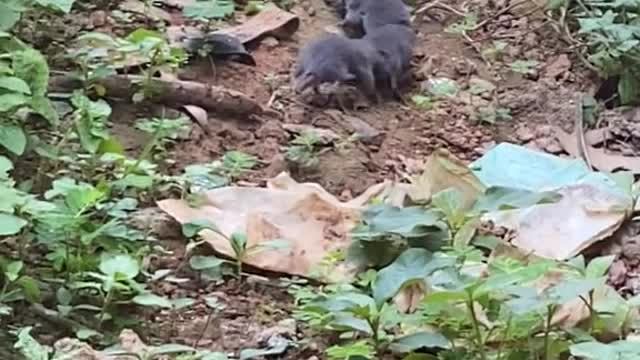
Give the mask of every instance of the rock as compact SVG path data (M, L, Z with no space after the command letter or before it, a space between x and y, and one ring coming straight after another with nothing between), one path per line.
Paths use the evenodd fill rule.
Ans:
M566 54L561 54L551 61L545 65L544 72L544 76L548 78L552 78L554 79L558 77L568 71L571 67L571 62Z
M516 130L516 134L515 134L517 139L523 142L528 142L534 139L535 137L534 133L526 126L521 126Z
M261 44L265 45L268 49L272 49L276 47L280 44L278 40L274 37L270 36L265 38L264 38L261 43Z
M297 324L295 319L290 318L279 321L275 326L267 328L258 334L256 338L258 343L263 344L268 342L272 338L276 336L281 336L290 339L294 339L297 331Z
M144 231L148 230L152 235L159 236L161 235L163 238L172 237L181 237L181 225L158 207L151 207L149 208L141 209L132 213L131 214L128 219L128 224L133 227L139 230Z
M96 28L104 26L107 22L107 15L105 11L101 10L98 10L91 13L89 19L90 17L90 25L94 28Z

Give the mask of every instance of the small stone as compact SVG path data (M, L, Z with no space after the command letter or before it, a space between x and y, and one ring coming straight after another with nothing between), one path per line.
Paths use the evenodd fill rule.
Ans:
M279 44L279 40L274 37L270 36L268 37L267 37L262 40L262 44L264 44L267 48L271 49L277 47Z
M523 142L528 142L534 139L535 137L534 133L527 127L526 126L522 126L517 129L516 134L517 139Z
M93 12L90 14L90 23L94 28L101 27L105 25L107 21L107 15L105 11L102 10L98 10Z

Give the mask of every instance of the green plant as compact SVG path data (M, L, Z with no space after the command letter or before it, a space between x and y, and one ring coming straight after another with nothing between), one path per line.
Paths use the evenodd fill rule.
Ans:
M40 299L40 290L35 279L27 275L21 275L24 265L23 261L10 261L0 256L0 271L2 271L2 282L0 290L0 316L8 316L12 314L12 309L9 304L17 301L28 300L32 302L38 302Z
M289 245L288 241L278 239L270 241L252 245L247 244L247 238L245 234L239 233L232 233L230 237L220 231L216 225L207 220L199 220L183 224L182 229L183 234L188 238L192 238L204 230L212 231L218 235L226 239L230 244L235 256L234 264L236 277L241 278L243 264L248 257L267 250L275 250L286 249ZM227 263L226 259L221 262L216 260L211 256L206 258L199 258L200 264L195 268L204 269L211 269L216 268L223 263ZM202 244L202 242L193 245L196 246ZM195 264L192 261L192 266Z
M433 100L429 97L421 95L415 95L411 97L411 99L416 106L421 109L425 110L429 110L433 108Z
M534 60L516 60L510 64L510 67L512 71L518 73L527 75L530 74L535 74L535 68L538 64L538 62Z
M287 159L295 163L307 168L313 167L317 165L319 161L318 156L318 147L321 141L318 135L313 132L308 132L294 138L287 149Z

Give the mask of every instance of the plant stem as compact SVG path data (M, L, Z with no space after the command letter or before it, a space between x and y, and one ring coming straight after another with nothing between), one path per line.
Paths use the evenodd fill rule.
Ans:
M110 287L107 293L100 314L99 323L99 327L101 330L102 326L103 320L111 301L113 294L113 287Z
M545 327L544 338L544 359L547 360L551 360L550 357L550 351L549 337L553 312L553 305L549 305L548 307L547 305L547 314Z
M472 318L472 321L476 339L477 346L482 360L487 360L487 356L484 348L484 344L481 333L478 319L475 312L473 296L472 293L467 291L468 298L466 302L467 306Z

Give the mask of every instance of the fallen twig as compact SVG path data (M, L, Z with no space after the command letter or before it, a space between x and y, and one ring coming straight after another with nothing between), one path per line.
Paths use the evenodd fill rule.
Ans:
M578 152L589 168L589 169L593 169L592 163L590 159L588 151L585 140L584 131L584 113L583 108L584 100L584 95L580 94L578 98L574 126L574 131L577 137Z
M196 105L210 112L246 118L250 116L271 113L244 93L218 86L213 86L197 82L176 80L168 80L153 78L149 85L152 90L152 94L148 100L177 108L186 105ZM107 96L130 99L139 87L135 85L144 81L142 76L132 76L116 75L98 81L98 83L106 89ZM79 80L69 75L55 76L50 79L49 86L52 91L61 92L67 92L82 86Z
M483 27L490 22L502 15L510 11L516 7L524 4L530 2L530 0L521 0L512 4L493 14L486 19L476 24L472 30L473 32ZM537 6L536 7L533 12L537 11L541 7ZM522 17L528 15L528 13L518 17Z
M417 15L422 14L430 10L431 9L439 9L447 11L452 13L461 17L465 17L468 15L467 14L448 5L440 3L440 1L439 0L423 5L422 7L415 11L416 16Z

